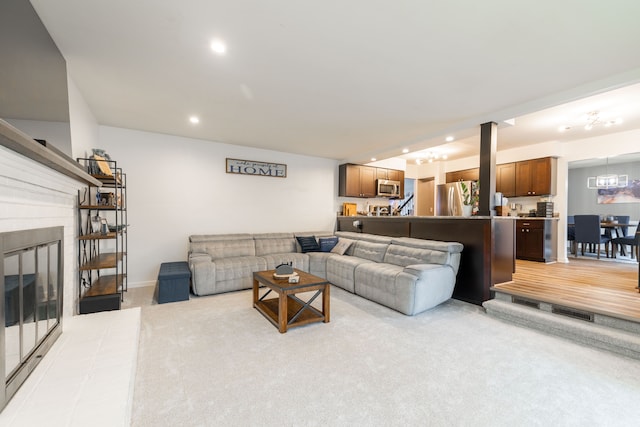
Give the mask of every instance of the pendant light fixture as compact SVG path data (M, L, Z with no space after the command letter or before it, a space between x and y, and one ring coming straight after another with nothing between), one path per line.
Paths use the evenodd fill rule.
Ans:
M587 178L587 188L592 189L604 189L620 187L626 187L628 184L628 175L608 174L608 157L606 160L606 165L605 174L603 175L592 176Z

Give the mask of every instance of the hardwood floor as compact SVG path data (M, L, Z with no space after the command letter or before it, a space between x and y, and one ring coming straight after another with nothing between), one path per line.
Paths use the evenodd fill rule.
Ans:
M579 258L571 258L568 263L545 264L536 262L517 260L513 281L496 285L494 288L518 296L527 297L546 302L640 322L640 294L638 290L638 264L594 260Z

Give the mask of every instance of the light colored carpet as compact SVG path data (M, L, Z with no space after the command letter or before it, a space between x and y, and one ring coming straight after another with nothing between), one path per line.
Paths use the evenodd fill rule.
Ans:
M189 301L143 307L139 354L133 406L132 426L462 426L637 425L640 420L640 362L502 322L486 315L481 308L454 300L411 318L332 287L331 323L307 325L282 334L251 306L251 291L196 298Z

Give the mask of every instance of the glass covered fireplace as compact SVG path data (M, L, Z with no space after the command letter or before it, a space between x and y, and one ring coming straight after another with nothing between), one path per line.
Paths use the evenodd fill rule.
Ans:
M0 295L4 295L4 303L0 307L0 318L4 317L4 328L0 328L0 368L4 375L4 383L0 390L0 409L5 407L7 403L26 379L61 333L63 274L62 246L63 242L63 227L46 228L0 233L0 254L2 258L0 265Z

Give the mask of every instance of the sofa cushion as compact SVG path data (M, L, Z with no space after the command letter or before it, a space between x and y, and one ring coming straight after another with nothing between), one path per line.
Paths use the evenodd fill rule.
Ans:
M320 251L320 247L315 237L316 236L296 236L296 238L301 247L302 253L311 252L316 252Z
M366 241L376 243L383 243L390 244L393 238L388 236L384 236L365 233L345 232L339 231L335 233L338 237L343 237L359 241Z
M329 252L335 247L338 242L338 237L334 236L330 237L322 237L318 239L320 247L320 251L323 252Z
M399 298L398 291L396 287L396 278L403 270L402 266L384 263L370 263L361 265L355 270L355 284L354 289L356 294L370 300L402 312L406 311L408 307L404 298Z
M354 282L355 278L354 273L356 269L360 265L368 263L373 263L373 261L367 259L344 255L331 254L327 259L326 268L326 279L331 283L352 293L354 292Z
M308 256L309 262L309 268L308 272L312 274L323 278L327 277L327 258L333 255L331 252L310 252L306 254L300 254Z
M275 269L278 265L283 264L287 264L291 263L292 267L305 271L309 271L309 255L302 253L281 253L279 254L273 254L263 255L262 257L266 262L266 269L268 270Z
M359 241L355 243L355 248L353 251L353 256L364 259L370 260L376 262L383 262L384 257L386 252L389 245L385 243L376 243L365 241Z
M452 242L440 241L398 237L391 240L391 244L395 244L405 246L435 250L444 252L459 253L463 251L463 244L456 242Z
M446 264L449 259L449 253L435 250L403 246L396 244L390 244L384 258L384 262L404 267L409 265L418 264Z
M255 245L253 237L249 234L228 234L224 235L196 235L190 236L190 253L208 253L214 260L225 258L247 256L255 256Z
M225 234L203 235L192 235L189 237L189 241L194 244L206 242L211 241L224 241L235 240L242 239L240 240L248 239L252 238L252 235L248 233L236 233L234 234Z
M234 279L253 276L253 272L266 270L266 261L261 257L242 256L244 257L223 258L215 261L216 282Z
M292 233L262 233L254 235L256 256L262 256L272 254L293 253L297 252L297 249L294 237Z

